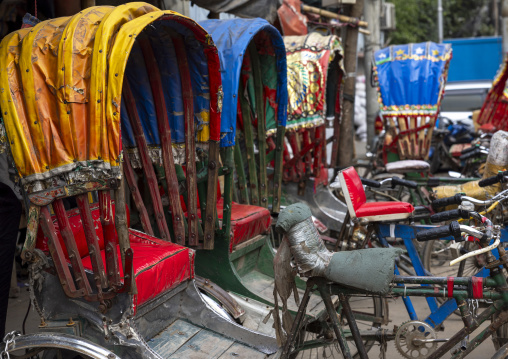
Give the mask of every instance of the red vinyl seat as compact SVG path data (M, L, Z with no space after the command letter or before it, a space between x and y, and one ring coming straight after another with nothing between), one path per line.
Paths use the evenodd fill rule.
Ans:
M140 305L185 281L194 277L194 250L162 240L129 228L129 238L131 247L133 251L133 268L138 293L134 299L134 307ZM92 267L85 236L78 209L67 211L69 223L81 257L84 268L91 271ZM98 236L102 259L105 265L105 255L103 234L98 205L90 205L95 228ZM48 239L39 230L36 247L46 252L50 252L47 243ZM67 256L56 218L52 218L58 237ZM119 263L120 275L123 279L123 272L121 263ZM119 246L117 246L118 258L121 259Z
M339 172L339 179L346 201L349 213L352 218L360 218L372 221L397 220L404 219L410 217L415 208L409 203L403 202L367 202L365 192L361 180L353 166Z
M231 228L233 233L233 237L230 243L230 253L235 246L252 238L258 235L268 233L271 225L271 216L269 210L263 207L251 205L239 204L232 201L231 216ZM217 212L219 220L223 218L223 199L221 198L217 203Z
M135 230L129 228L129 236L130 244L134 254L133 261L134 276L138 293L134 298L134 306L136 307L175 287L179 284L194 277L194 251L189 248L172 243L166 242ZM82 259L84 268L88 270L92 270L91 258L87 256ZM101 250L102 262L105 263L105 251ZM117 246L118 258L121 258L119 245ZM120 267L120 277L123 278L123 272L121 264Z

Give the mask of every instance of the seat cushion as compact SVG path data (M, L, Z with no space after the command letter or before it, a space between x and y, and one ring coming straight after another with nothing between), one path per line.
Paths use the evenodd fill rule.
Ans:
M176 244L163 241L133 229L129 229L129 239L134 256L133 261L134 275L138 293L134 299L134 305L138 306L156 297L160 294L175 287L185 281L194 277L194 251L188 248ZM92 270L91 260L89 256L82 258L85 269ZM105 264L105 251L101 249L101 256ZM120 275L123 279L123 270L120 262ZM118 258L121 258L119 248L117 245Z
M230 243L230 253L235 246L252 238L258 235L268 233L271 225L271 216L269 210L263 207L240 204L232 202L231 213L231 228L233 233L233 237ZM223 212L223 201L221 198L217 203L217 210L218 218L222 220Z
M394 248L373 248L371 249L363 249L351 251L338 252L334 253L325 271L324 277L331 281L343 286L351 287L357 289L370 293L384 295L388 293L390 288L390 284L394 276L395 259L404 252L402 249Z
M400 214L412 213L414 211L414 207L410 203L402 202L398 202L393 201L389 202L371 202L365 203L356 210L356 214L357 218L383 215Z
M386 171L390 173L395 173L402 174L410 172L426 172L430 170L430 165L426 161L418 160L402 160L400 161L391 162L386 164Z

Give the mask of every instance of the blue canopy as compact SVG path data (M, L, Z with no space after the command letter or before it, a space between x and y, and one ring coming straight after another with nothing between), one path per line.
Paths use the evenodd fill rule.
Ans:
M381 114L386 115L435 115L443 92L447 74L448 65L452 55L452 50L450 44L438 44L430 42L415 44L395 45L376 51L374 55L374 69L378 86L379 101L381 105Z
M264 19L252 19L212 20L201 21L200 25L209 33L218 49L221 60L221 73L224 96L221 119L221 147L229 147L235 145L235 138L237 118L237 111L238 93L243 57L249 44L256 34L263 31L269 35L276 56L277 78L276 103L278 104L277 111L277 125L286 126L287 108L287 78L286 53L282 37L277 29L272 26Z

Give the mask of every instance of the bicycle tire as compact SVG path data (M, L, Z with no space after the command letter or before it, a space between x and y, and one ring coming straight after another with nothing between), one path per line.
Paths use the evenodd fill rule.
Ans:
M376 320L369 324L365 323L362 325L361 321L357 320L360 330L364 329L369 325L373 328L380 327L389 318L383 319L384 313L383 313L385 305L384 301L387 299L377 296L367 296L363 297L351 297L350 304L354 313L359 313L357 304L358 302L355 303L355 298L363 298L372 302L373 313L370 313ZM331 358L336 359L343 358L342 354L338 348L338 345L330 345L323 347L310 349L301 352L291 357L291 359L298 359L325 358ZM359 359L360 357L356 349L354 342L352 340L347 343L354 359ZM368 340L363 342L367 353L375 345L376 341L374 340ZM305 340L313 339L317 335L310 332L305 332ZM341 325L344 329L349 328L346 320L342 314L341 316Z

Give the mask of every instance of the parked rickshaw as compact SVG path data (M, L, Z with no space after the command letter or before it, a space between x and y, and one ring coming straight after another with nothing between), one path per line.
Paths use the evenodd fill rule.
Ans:
M288 36L284 37L288 67L288 120L286 128L286 139L284 144L283 189L287 204L304 201L311 207L314 216L329 229L339 233L346 211L345 203L337 199L327 186L329 179L336 171L339 142L342 88L342 82L344 74L343 63L343 53L339 38L335 35L325 36L316 31L304 36ZM327 153L327 147L331 147L331 153Z
M507 87L508 73L508 56L506 56L495 77L491 88L488 93L480 112L477 120L477 124L480 130L487 132L498 130L508 131L508 121L505 119L508 112L508 91Z
M220 116L223 101L218 53L211 36L192 20L172 11L162 11L148 4L137 2L114 7L91 7L73 16L45 21L32 28L19 30L5 37L0 45L0 104L8 142L25 194L29 219L22 259L29 263L31 300L41 320L40 333L20 336L12 333L6 337L7 345L2 355L14 356L24 349L23 357L39 355L45 358L149 358L230 356L249 358L265 358L278 351L275 339L238 325L212 301L201 295L194 280L195 248L221 248L230 238L229 208L225 200L222 230L217 226L216 207L218 173L233 173L232 151L225 150L224 167L219 164Z

